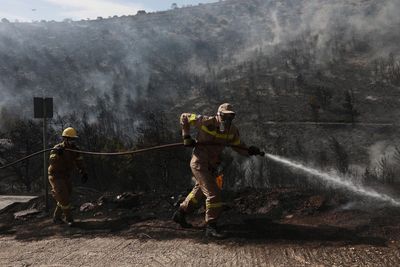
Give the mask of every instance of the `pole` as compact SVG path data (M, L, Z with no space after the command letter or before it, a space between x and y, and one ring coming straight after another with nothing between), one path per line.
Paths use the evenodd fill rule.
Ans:
M48 177L47 170L47 164L48 166L47 159L47 152L43 153L43 177L44 189L45 207L45 211L47 212L49 211L48 200L48 186L47 175ZM44 150L47 149L47 122L46 105L44 100L43 102L43 109L44 113L43 120L43 148Z

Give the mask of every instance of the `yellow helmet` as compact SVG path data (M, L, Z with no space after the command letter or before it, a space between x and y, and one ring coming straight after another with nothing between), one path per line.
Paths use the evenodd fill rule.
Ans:
M74 128L70 127L69 127L65 129L62 134L62 137L73 138L78 138L77 133L77 132Z

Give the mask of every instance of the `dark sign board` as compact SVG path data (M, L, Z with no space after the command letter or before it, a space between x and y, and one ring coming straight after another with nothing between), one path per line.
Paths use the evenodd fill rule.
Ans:
M53 118L53 98L46 98L34 97L34 118Z

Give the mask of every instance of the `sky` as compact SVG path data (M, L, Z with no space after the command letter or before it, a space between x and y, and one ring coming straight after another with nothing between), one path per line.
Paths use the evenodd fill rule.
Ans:
M184 5L196 5L200 3L207 3L218 2L218 0L0 0L0 19L6 18L10 21L33 22L31 21L50 20L60 21L67 19L79 20L88 18L95 19L100 16L105 18L116 15L135 15L138 10L145 10L149 12L159 11L171 9L171 4L176 3L180 8Z

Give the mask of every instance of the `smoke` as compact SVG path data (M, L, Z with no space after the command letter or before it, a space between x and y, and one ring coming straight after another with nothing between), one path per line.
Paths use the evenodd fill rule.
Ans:
M243 103L242 86L235 86L235 82L246 77L247 73L238 67L242 62L255 61L266 55L271 60L269 72L279 75L279 64L287 60L285 50L295 51L298 56L311 57L310 67L298 66L299 69L306 71L331 62L336 59L347 59L342 55L353 55L358 53L369 60L398 51L400 3L394 0L373 1L339 0L280 1L268 0L233 0L212 4L144 15L89 21L53 23L0 23L0 84L1 92L0 107L16 107L30 117L32 96L45 94L55 99L55 111L60 114L79 113L89 113L96 117L100 100L107 102L106 108L120 118L126 118L135 113L125 107L135 105L138 109L164 109L168 112L193 107L195 101L197 106L208 106L221 99ZM360 52L355 47L360 43L367 44L365 50ZM249 96L254 93L254 88L249 88ZM243 110L253 108L244 105ZM233 83L224 83L227 79Z
M247 5L253 5L257 12L264 15L263 27L253 21L249 20L250 28L257 30L251 31L247 23L243 23L236 29L247 41L242 51L236 54L235 58L244 61L249 58L250 52L257 48L262 49L265 54L274 55L274 47L285 48L295 41L299 50L305 43L312 44L312 52L317 64L326 64L337 58L338 50L343 49L351 50L353 45L364 44L368 46L370 60L394 52L399 52L399 47L392 40L399 39L400 33L396 30L400 25L399 15L400 5L398 1L394 0L375 1L369 0L365 1L341 0L320 0L300 1L288 0L286 1L249 1Z
M396 161L395 156L397 152L396 147L394 144L388 141L379 141L375 143L369 148L369 153L370 165L374 167L377 167L377 163L383 159L384 158L385 158L389 161L388 163L392 164L396 164Z
M146 95L150 80L161 78L163 85L163 93L175 99L177 84L173 80L175 75L193 75L202 77L210 75L210 71L233 68L237 65L254 57L254 50L259 49L265 54L273 56L280 50L289 48L294 41L300 50L313 56L317 64L329 63L337 57L337 49L344 49L355 41L369 41L370 50L368 55L372 58L398 50L397 43L387 39L397 40L398 34L400 4L394 0L377 1L326 0L296 1L292 0L280 1L230 1L160 13L105 20L62 23L26 23L20 24L0 23L0 54L5 69L0 76L3 92L19 91L26 97L28 91L45 89L50 95L59 98L59 114L71 110L71 102L81 110L90 109L95 103L96 96L102 96L110 91L116 83L121 95L134 98L139 94ZM13 105L19 102L18 97L14 97L2 105ZM83 90L83 97L75 93ZM142 88L142 92L138 92L136 88Z
M399 179L398 175L400 174L399 162L400 158L400 151L398 147L391 142L387 141L379 141L372 145L369 149L370 169L375 171L376 175L382 179L387 178L384 176L392 175L394 179Z
M5 87L1 82L0 84L0 107L4 107L7 103L11 101L12 99L8 92L7 92Z

